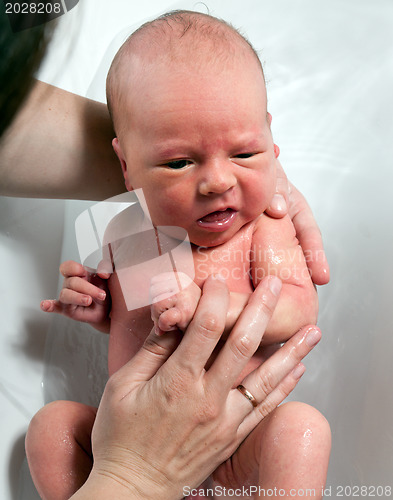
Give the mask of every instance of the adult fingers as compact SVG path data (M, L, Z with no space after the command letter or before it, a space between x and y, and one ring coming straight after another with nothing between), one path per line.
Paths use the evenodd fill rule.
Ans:
M159 336L152 330L141 348L135 356L112 376L112 382L118 387L120 391L130 392L133 388L133 384L138 384L142 382L146 382L150 380L164 364L175 350L183 335L178 331L165 332L165 335Z
M177 372L185 370L189 373L201 372L204 368L225 327L226 316L229 302L229 293L225 282L219 278L210 275L203 286L203 292L193 319L182 338L182 334L178 331L170 331L161 336L157 335L153 329L140 350L131 361L115 374L116 379L126 377L128 381L146 381L153 377L166 361L171 357L172 365L176 367ZM166 362L167 369L171 370Z
M173 362L185 370L192 373L200 373L204 368L219 340L224 330L229 302L229 292L224 280L217 276L210 276L205 282L203 288L201 297L193 318L185 333L181 343L172 356Z
M279 160L276 160L276 189L272 199L269 206L266 211L271 217L277 218L281 218L288 213L288 209L289 203L288 196L289 190L287 177L283 169Z
M296 231L296 235L303 250L306 262L310 272L311 277L314 283L318 285L323 285L328 283L330 278L329 265L324 251L321 233L309 206L302 194L290 183L290 199L289 214L293 222Z
M212 387L221 390L229 391L259 346L265 331L278 301L281 288L281 281L276 276L268 276L260 282L251 296L246 306L216 359L206 375Z
M241 405L249 414L241 425L245 427L245 431L250 430L285 398L295 385L293 382L299 379L304 369L299 363L313 348L319 341L321 337L321 331L315 326L309 326L303 328L299 331L258 368L248 375L244 380L241 385L250 392L255 399L257 404L255 411L250 412L253 408L251 404L238 389L234 389L230 395L232 399L231 404L239 408Z
M258 414L252 418L256 418L258 423L260 420L260 415L263 418L272 412L279 405L285 400L294 389L306 370L304 364L300 362L289 374L285 376L281 382L271 392L258 407Z

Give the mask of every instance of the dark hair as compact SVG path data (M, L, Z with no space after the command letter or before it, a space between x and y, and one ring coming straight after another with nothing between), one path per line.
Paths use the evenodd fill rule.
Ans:
M19 107L28 93L32 85L34 75L44 55L53 31L55 21L37 26L19 31L15 27L18 23L18 19L13 18L13 30L11 27L9 19L5 13L4 9L0 5L0 120L0 137L10 124ZM26 22L21 13L20 18L20 22Z

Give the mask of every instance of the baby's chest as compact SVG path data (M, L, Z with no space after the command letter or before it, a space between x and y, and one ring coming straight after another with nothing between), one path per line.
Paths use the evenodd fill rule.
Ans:
M205 248L196 246L193 250L195 276L194 280L200 287L210 274L219 274L226 279L230 291L246 293L252 292L253 288L250 273L251 266L254 260L254 251L252 247L252 226L239 233L228 242L217 247Z

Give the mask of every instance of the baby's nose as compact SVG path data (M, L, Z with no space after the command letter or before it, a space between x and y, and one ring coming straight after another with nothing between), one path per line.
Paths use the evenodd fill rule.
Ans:
M216 162L205 166L199 185L199 192L203 195L207 196L213 194L223 194L237 184L237 180L236 177L232 171L231 166L220 162Z

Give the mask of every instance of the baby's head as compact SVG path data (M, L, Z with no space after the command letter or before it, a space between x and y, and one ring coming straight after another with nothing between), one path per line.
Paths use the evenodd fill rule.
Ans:
M267 112L266 90L261 64L253 48L236 30L224 22L207 15L184 11L175 11L144 25L129 38L117 53L108 75L107 84L108 105L117 135L112 144L120 160L128 190L142 188L153 223L158 226L179 226L187 230L191 243L203 246L214 246L228 241L242 226L253 220L267 208L275 190L275 152L270 127L270 116Z

